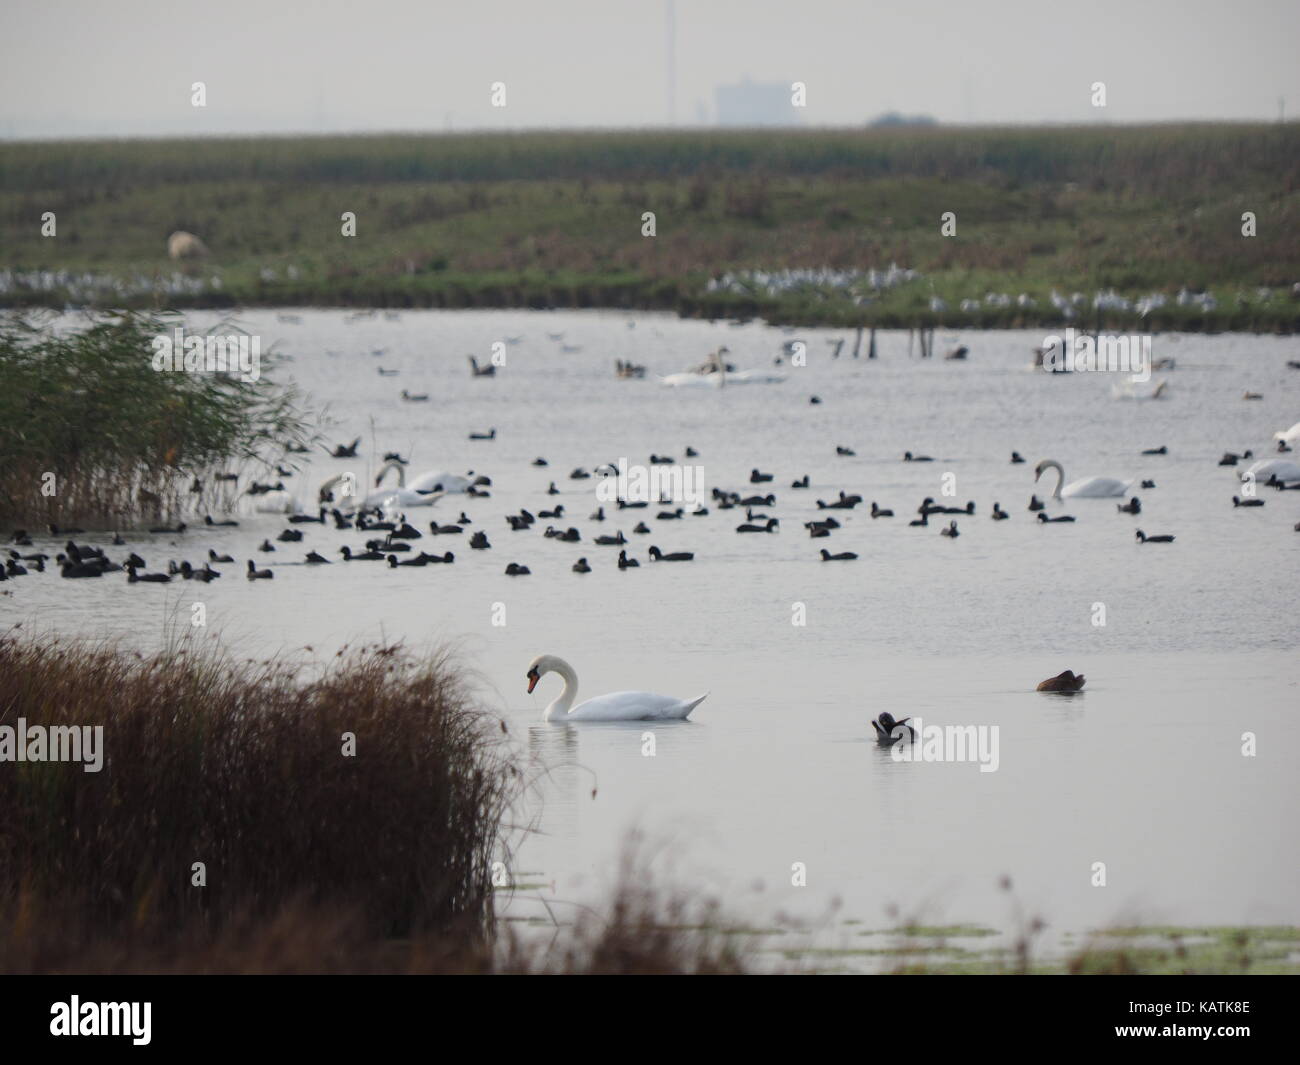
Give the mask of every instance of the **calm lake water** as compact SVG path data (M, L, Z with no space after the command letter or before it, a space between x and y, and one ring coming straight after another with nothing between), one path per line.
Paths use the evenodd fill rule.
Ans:
M305 542L254 553L285 521L244 510L239 529L196 529L182 537L130 537L152 566L227 550L238 562L210 586L32 578L6 583L0 614L28 627L160 646L201 598L213 633L245 653L329 653L342 644L397 636L416 648L451 640L479 677L485 702L505 719L535 777L512 869L523 886L505 909L520 918L603 895L631 830L641 829L654 863L688 893L720 898L728 911L757 928L790 914L833 938L895 923L894 913L932 923L976 922L1009 932L1021 913L1046 919L1049 940L1111 924L1300 924L1296 751L1300 741L1299 494L1263 488L1264 508L1234 509L1235 470L1216 466L1224 450L1271 452L1271 434L1300 420L1300 339L1239 336L1159 336L1153 354L1177 359L1162 400L1116 398L1116 375L1031 373L1039 333L938 334L938 349L960 340L972 349L966 363L909 359L907 334L881 334L878 360L830 359L832 332L591 313L429 312L351 321L345 312L302 311L296 324L262 311L238 319L291 360L267 372L294 380L332 416L331 442L362 438L359 460L316 457L289 485L310 508L321 480L349 469L368 484L388 449L411 458L411 472L472 470L492 477L491 499L450 498L406 513L419 528L466 513L492 538L492 551L426 535L420 548L456 551L456 565L392 571L381 565L294 566L310 548L332 557L366 537L305 524ZM743 508L660 522L655 504L592 523L596 481L569 481L572 467L682 454L693 445L707 483L750 494L750 469L773 472L775 535L737 535ZM563 683L552 675L526 695L525 666L539 652L561 655L579 672L582 697L625 688L708 697L687 724L545 725L540 715ZM935 724L998 727L998 771L966 763L896 762L872 741L871 719L883 710ZM1155 480L1136 519L1107 499L1067 499L1048 508L1077 522L1040 526L1025 509L1031 493L1050 495L1053 474L1034 487L1034 462L1058 459L1068 480L1091 475ZM739 369L770 369L783 341L804 339L810 358L781 384L673 390L654 379L696 364L721 343ZM562 504L584 539L575 545L508 529L504 514ZM977 506L955 540L907 523L924 497ZM830 539L811 540L802 525L841 490L865 497ZM1035 683L1068 667L1089 678L1075 698L1036 694ZM641 568L623 572L591 536L620 529ZM495 379L472 379L466 360L512 337ZM648 544L697 554L690 564L648 564ZM250 583L238 574L249 556L276 569L275 581ZM615 380L616 357L648 365L647 380ZM1137 545L1134 529L1178 536L1173 545ZM820 548L858 553L856 562L822 564ZM401 389L432 394L430 403L402 403ZM532 568L526 579L502 575L511 560ZM580 577L569 568L582 555L596 571ZM872 521L872 499L899 517ZM1256 755L1243 757L1243 733L1255 734ZM795 862L806 867L806 887L791 884ZM1096 862L1105 863L1106 886L1093 886ZM937 461L903 463L906 449ZM1011 519L989 520L996 499ZM495 426L494 441L467 439Z

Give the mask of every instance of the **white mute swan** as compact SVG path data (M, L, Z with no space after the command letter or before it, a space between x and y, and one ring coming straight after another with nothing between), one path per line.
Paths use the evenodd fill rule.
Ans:
M530 695L544 674L555 671L564 679L565 685L559 696L547 706L543 718L548 721L625 721L648 720L683 720L706 698L707 692L687 701L643 691L621 691L595 697L572 707L579 686L576 673L567 662L554 655L539 655L530 662L527 674Z
M1289 446L1293 446L1300 445L1300 422L1296 422L1289 430L1274 432L1274 440L1285 443Z
M722 387L727 379L725 356L728 352L727 347L720 347L713 352L702 366L684 372L660 376L660 383L669 387Z
M729 353L727 347L719 347L704 365L694 370L659 377L661 384L671 387L721 387L731 384L760 383L767 384L784 382L787 376L781 372L758 370L728 370L724 356Z
M433 505L443 494L464 492L472 485L487 485L491 483L487 477L462 476L439 471L430 471L419 475L408 486L406 482L404 466L391 460L381 468L375 480L377 490L367 495L360 505L366 508L381 508L392 505L404 508ZM323 483L320 488L320 501L324 503L336 487L346 479L346 475L338 475ZM391 469L397 471L398 483L395 488L383 488L379 487Z
M1288 482L1300 481L1300 465L1295 462L1283 459L1258 460L1239 476L1244 481L1252 478L1258 482L1265 483L1272 477L1276 477L1279 481Z
M688 371L666 375L660 375L659 379L661 384L667 387L681 388L702 387L708 387L712 388L721 387L723 383L723 375L716 373L703 374L695 371Z
M288 492L283 490L276 490L257 496L252 510L257 513L282 514L293 513L301 509L297 506Z
M1060 463L1054 460L1043 460L1036 467L1036 483L1046 469L1054 469L1059 475L1052 497L1058 499L1066 497L1087 498L1116 497L1126 495L1134 479L1123 481L1111 478L1097 477L1084 478L1070 483L1063 488L1064 480L1064 472Z

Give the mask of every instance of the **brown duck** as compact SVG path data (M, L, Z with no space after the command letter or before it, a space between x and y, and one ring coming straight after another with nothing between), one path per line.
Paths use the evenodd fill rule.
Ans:
M1038 683L1036 690L1042 692L1076 692L1083 688L1086 678L1082 675L1075 675L1071 670L1066 670L1060 674Z

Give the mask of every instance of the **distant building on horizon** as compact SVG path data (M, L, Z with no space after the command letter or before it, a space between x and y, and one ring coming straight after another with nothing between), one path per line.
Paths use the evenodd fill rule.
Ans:
M715 112L717 125L739 127L794 125L801 124L799 110L792 105L792 88L790 83L757 83L746 77L738 84L720 85L715 88Z
M867 122L869 127L914 126L932 126L938 124L936 119L927 115L915 115L909 116L896 112L886 112Z

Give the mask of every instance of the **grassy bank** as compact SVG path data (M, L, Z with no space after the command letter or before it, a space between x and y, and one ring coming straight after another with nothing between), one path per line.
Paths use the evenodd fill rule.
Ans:
M140 306L328 305L411 307L601 307L670 309L686 315L764 317L788 323L897 327L924 323L986 327L1050 325L1062 320L1050 296L1113 290L1132 299L1187 290L1214 292L1218 306L1182 305L1079 314L1088 325L1141 321L1150 328L1290 330L1300 325L1300 306L1289 289L1300 277L1300 126L1293 124L961 130L940 128L836 131L504 134L0 145L0 265L17 272L0 296L8 304L123 303ZM716 285L716 278L753 271L887 269L892 263L921 273L918 280L883 290L861 278L842 285ZM165 258L166 237L176 229L197 233L211 249L211 258L180 271ZM58 236L41 237L39 221L46 210L57 215ZM1242 212L1256 213L1257 236L1242 237ZM342 237L340 215L356 214L356 236ZM942 213L956 214L956 237L941 235ZM642 214L656 213L656 236L641 236ZM1028 297L1007 307L990 294Z
M879 972L895 975L1295 975L1300 972L1300 928L1285 926L1164 927L1155 925L1098 929L1080 937L1071 936L1057 949L1048 951L1035 941L1042 931L1023 931L1005 938L995 929L972 925L938 926L905 925L889 929L861 931L843 936L839 946L798 947L778 951L788 964L819 973Z
M46 322L15 317L0 319L0 505L0 524L26 526L86 523L124 529L144 519L160 519L178 511L195 478L208 482L218 471L262 458L277 459L288 445L305 437L305 425L292 390L278 388L265 379L245 380L239 374L155 371L153 338L170 337L181 322L172 316L125 313L102 316L76 331L58 333Z

